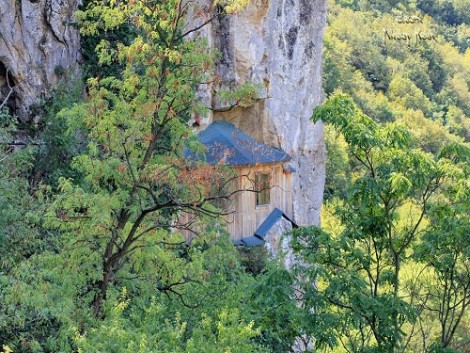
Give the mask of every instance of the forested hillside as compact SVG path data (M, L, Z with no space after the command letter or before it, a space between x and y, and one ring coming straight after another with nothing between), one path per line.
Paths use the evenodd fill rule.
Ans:
M330 322L321 333L334 338L336 352L468 352L470 348L469 324L470 282L470 197L469 193L470 149L470 2L465 0L447 1L330 1L324 53L324 86L327 96L327 102L315 112L314 119L322 119L327 125L325 134L328 152L326 193L322 219L323 231L317 228L300 230L295 237L299 251L307 266L303 272L318 280L318 286L303 285L317 309L318 323Z
M378 122L396 121L405 124L412 132L418 145L428 152L437 153L445 143L470 140L470 2L465 0L447 1L384 1L336 0L329 3L328 27L324 40L324 88L327 96L338 90L350 95L362 111ZM335 170L329 177L327 195L337 188L331 179L343 175L345 170ZM330 168L335 168L334 163L341 163L332 157L339 152L331 152Z

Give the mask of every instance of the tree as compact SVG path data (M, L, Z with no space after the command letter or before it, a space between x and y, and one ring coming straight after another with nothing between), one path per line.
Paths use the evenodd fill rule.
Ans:
M76 149L71 165L73 171L59 179L59 193L42 193L52 201L43 214L45 220L39 228L44 231L51 246L42 251L35 251L12 268L2 279L2 315L11 315L0 336L16 351L70 351L86 345L85 332L90 332L90 343L99 338L99 332L121 327L111 319L133 322L133 314L166 306L165 316L176 330L184 328L184 336L178 338L181 350L205 339L224 340L226 349L239 343L257 350L251 339L256 333L249 320L239 323L246 312L236 312L232 306L247 295L248 278L240 269L233 245L226 240L219 240L221 231L215 218L222 212L210 204L234 175L223 166L210 166L201 162L189 162L184 156L184 147L197 152L200 147L188 125L192 112L205 110L194 95L198 85L210 80L213 54L197 31L215 18L237 10L245 1L219 1L217 8L200 8L191 1L169 1L89 2L87 9L77 13L84 35L110 32L125 25L132 28L134 37L132 41L110 43L105 40L100 41L97 50L100 63L114 65L118 69L115 75L88 79L87 99L60 112L65 136L76 137L86 145L86 149ZM180 213L186 211L199 213L201 236L190 242L175 230ZM158 324L149 337L157 338L163 335L164 328ZM128 330L129 338L147 328L136 325ZM130 302L118 317L112 313L128 298ZM208 296L215 296L217 300L206 303ZM122 300L123 287L128 296ZM159 304L152 307L152 300L157 300ZM199 328L202 319L206 324Z
M326 179L325 183L327 186L325 190L324 199L327 200L345 191L347 188L348 183L351 178L349 164L349 158L347 150L347 145L343 136L336 131L332 126L325 126L325 139L328 157L326 163Z
M195 90L198 85L208 80L213 56L196 32L215 17L212 9L200 8L189 1L167 1L160 4L152 1L106 3L90 2L88 9L77 14L82 23L82 34L96 34L98 30L111 31L125 23L133 28L136 36L130 44L118 43L112 48L105 39L97 47L100 63L113 64L123 68L118 77L91 78L88 82L88 100L60 113L68 122L70 132L80 131L88 139L88 151L74 158L73 167L81 177L75 180L65 179L61 181L62 194L57 198L49 213L48 224L71 236L74 242L92 243L87 254L94 263L89 265L101 269L98 278L95 273L83 284L92 295L91 305L95 316L100 317L110 284L116 281L118 272L129 262L133 253L138 253L140 248L166 242L180 212L186 209L205 215L217 216L218 212L208 204L206 195L213 194L210 189L226 182L224 178L228 175L222 166L191 166L183 155L183 148L196 142L187 124L193 112L202 109L195 100ZM222 3L229 11L236 8L237 2ZM195 18L188 24L188 14L194 14Z
M405 127L393 122L380 126L356 108L351 99L344 95L336 95L314 111L313 120L321 119L331 124L342 133L349 147L349 152L354 160L351 185L344 200L336 201L335 214L340 223L332 233L313 227L294 231L293 246L300 259L297 268L300 278L306 278L300 285L306 307L314 308L314 320L324 331L316 335L317 346L334 345L339 341L347 352L383 352L406 351L408 343L404 329L406 323L414 323L419 312L414 301L404 296L404 273L408 264L413 261L412 254L413 245L421 241L428 226L431 204L439 199L447 186L465 184L468 176L466 163L469 150L464 145L454 149L454 157L443 152L438 158L411 147L411 136Z
M431 101L423 94L422 90L417 87L410 79L400 77L396 77L390 82L389 93L389 97L393 100L397 101L406 108L409 109L422 110L425 115L429 115L431 111L432 107Z
M468 179L470 174L469 165L468 151L462 151L458 145L450 145L442 150L441 155L446 156L446 160L452 160L462 164L460 168L452 168L452 172L458 174L456 183L447 183L437 199L430 204L428 216L430 224L420 242L415 246L414 257L428 268L432 274L430 283L423 284L424 290L421 301L424 309L437 318L441 332L431 347L436 351L458 347L459 344L468 344L465 339L461 342L455 342L455 338L459 325L468 324L468 308L470 304L470 245L468 241L468 234L470 234L469 196Z

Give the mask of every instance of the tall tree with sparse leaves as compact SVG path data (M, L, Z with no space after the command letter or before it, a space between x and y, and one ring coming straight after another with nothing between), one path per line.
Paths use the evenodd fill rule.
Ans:
M155 351L195 351L201 342L207 341L207 351L211 351L217 342L228 351L239 345L245 351L256 351L258 345L250 340L258 333L244 311L235 310L234 301L248 301L239 291L248 292L249 278L244 275L232 244L220 236L220 227L213 228L220 211L210 204L234 174L223 166L209 166L202 162L188 161L184 156L185 147L198 153L200 147L188 124L191 114L205 110L195 96L198 85L209 80L215 54L197 32L212 20L239 10L247 1L220 1L209 7L201 7L193 1L159 1L89 2L86 8L76 14L84 36L101 34L125 27L132 28L133 39L109 42L101 40L96 49L100 64L115 66L115 75L90 78L87 83L86 100L58 113L67 134L87 147L78 151L71 164L73 172L59 180L59 194L43 193L50 203L44 215L43 230L60 236L47 239L55 245L18 263L4 279L1 295L6 305L2 313L14 313L0 329L11 329L0 336L17 351L68 351L93 346L112 351L114 342L104 339L107 332L118 332L122 324L135 323L123 334L129 342L120 346L121 351L134 350L134 343L141 347L150 339ZM187 210L199 214L202 235L189 243L175 228L192 226L178 223L179 215ZM137 318L142 316L167 322L153 322L153 329L139 325ZM243 91L254 96L254 91L245 87ZM209 295L218 298L206 305ZM165 336L169 342L160 342Z

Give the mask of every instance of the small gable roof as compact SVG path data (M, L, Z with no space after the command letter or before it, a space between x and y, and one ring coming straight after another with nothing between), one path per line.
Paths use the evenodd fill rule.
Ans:
M255 247L264 244L266 236L272 228L281 218L285 218L287 220L291 223L293 228L299 227L286 215L278 208L274 208L274 209L263 222L258 228L255 232L253 236L245 237L235 243L235 245L240 246Z
M260 238L264 239L273 226L283 217L287 220L292 224L294 228L297 228L297 225L286 215L280 209L276 208L273 209L273 210L256 230L254 234L256 236Z
M257 229L254 234L259 237L264 239L267 234L269 231L278 220L284 215L282 211L277 208L274 208L274 209Z
M251 237L246 237L241 239L241 243L246 246L250 248L252 247L259 246L264 244L264 240L259 238L260 237L253 236L249 236Z
M291 160L290 156L282 150L274 148L265 144L257 142L251 137L243 132L232 124L226 121L215 121L198 135L199 141L206 146L205 158L207 163L214 165L220 163L232 166L251 166L259 164L281 163Z

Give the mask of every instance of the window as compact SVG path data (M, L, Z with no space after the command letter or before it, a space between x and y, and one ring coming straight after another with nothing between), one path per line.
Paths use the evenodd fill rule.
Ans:
M266 173L259 173L255 174L255 181L256 201L256 206L258 206L269 205L270 201L270 174Z

